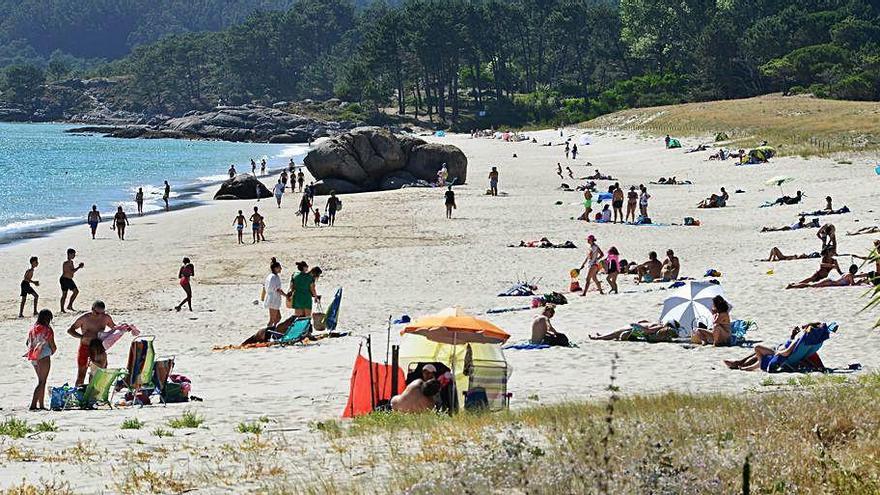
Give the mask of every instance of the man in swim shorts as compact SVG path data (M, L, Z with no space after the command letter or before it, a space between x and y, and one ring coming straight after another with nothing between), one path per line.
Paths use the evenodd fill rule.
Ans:
M615 183L612 195L613 223L618 223L618 218L622 224L624 221L623 205L624 201L624 194L621 188L618 183Z
M34 307L34 313L35 317L38 313L37 309L39 296L32 286L35 285L39 286L39 281L33 280L34 270L39 264L37 256L34 256L29 259L30 266L24 273L20 286L21 290L21 300L19 316L20 318L24 317L23 311L26 304L27 296L30 295L33 297Z
M246 220L243 214L242 210L238 210L238 214L235 218L233 222L237 232L238 243L243 245L243 232Z
M497 167L493 166L488 176L489 180L490 190L492 196L498 196L498 187L499 173Z
M108 328L116 327L112 317L105 312L105 305L101 300L93 302L91 311L77 318L67 331L70 336L79 339L80 343L77 355L77 374L75 386L83 385L89 362L93 356L100 356L101 352L95 352L92 348L92 341L98 339L98 334ZM96 364L106 366L106 363L101 363L95 360Z
M164 183L163 202L164 200L166 212L167 211L171 210L170 209L169 201L171 189L170 185L167 180Z
M258 214L258 207L254 207L253 211L254 211L249 220L251 221L252 225L252 230L253 238L252 245L260 241L260 230L264 220L262 215Z
M647 282L653 282L662 278L662 270L663 264L658 259L657 253L652 250L649 254L649 260L640 265L636 268L637 274L636 283Z
M62 292L61 301L61 313L65 313L65 301L67 300L68 292L70 292L70 298L67 306L67 310L74 311L73 304L79 293L78 288L73 280L74 274L85 266L83 262L75 266L73 260L76 256L76 251L71 248L67 250L67 259L62 266L62 274L59 281Z
M101 216L98 210L96 205L92 205L92 210L88 212L87 221L91 231L92 239L94 240L96 235L96 231L99 223L102 221Z

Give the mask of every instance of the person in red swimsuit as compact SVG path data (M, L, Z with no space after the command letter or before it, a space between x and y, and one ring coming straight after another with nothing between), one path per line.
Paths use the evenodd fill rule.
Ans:
M93 356L99 356L104 353L92 351L92 340L99 340L98 334L108 328L112 328L116 326L111 316L105 312L105 304L100 300L93 303L91 311L77 318L67 331L69 335L80 340L80 345L77 355L77 364L78 370L75 384L78 386L84 383L88 365ZM100 360L94 359L95 364L101 367L106 367L106 359Z
M182 259L182 266L179 271L178 275L180 287L185 291L186 297L174 308L179 312L184 304L187 304L190 311L192 311L192 292L190 280L194 275L194 266L188 257Z

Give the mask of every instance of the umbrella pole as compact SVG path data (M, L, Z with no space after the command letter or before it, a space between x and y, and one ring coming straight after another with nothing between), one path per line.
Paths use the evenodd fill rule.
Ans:
M375 392L374 372L373 365L371 349L371 336L367 335L367 350L369 365L370 394L371 404L371 410L375 410L376 403Z
M386 348L385 365L387 366L389 358L390 346L390 339L392 320L392 315L389 315L387 324L386 341Z
M391 349L391 359L392 365L391 374L392 372L391 381L391 397L392 397L398 394L398 390L399 382L398 384L399 350L399 345L394 345Z

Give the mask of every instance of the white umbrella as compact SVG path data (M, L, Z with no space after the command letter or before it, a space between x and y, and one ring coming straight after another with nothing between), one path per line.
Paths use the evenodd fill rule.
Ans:
M780 175L767 180L765 183L768 185L774 185L780 188L781 191L784 195L784 191L782 189L782 185L789 182L793 182L795 179L789 176Z
M701 322L709 326L712 320L711 310L712 306L712 298L719 295L724 295L721 285L716 283L688 281L685 285L674 290L672 294L665 300L660 318L663 323L674 321L678 322L685 331L689 332Z

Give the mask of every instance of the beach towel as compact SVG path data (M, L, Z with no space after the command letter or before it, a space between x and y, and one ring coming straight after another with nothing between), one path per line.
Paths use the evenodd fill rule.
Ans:
M505 350L531 350L546 349L552 346L545 344L535 344L528 341L507 345L502 348Z
M114 327L109 331L103 331L98 333L98 338L100 339L105 350L109 350L115 343L119 341L124 334L130 332L134 337L138 337L140 333L139 329L135 326L127 323L123 323Z

